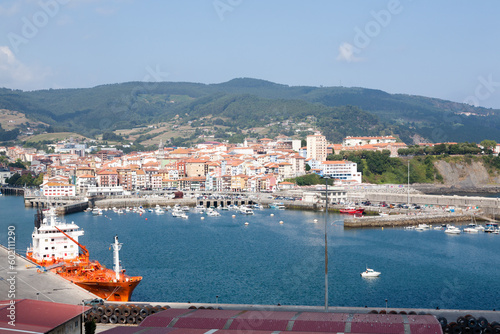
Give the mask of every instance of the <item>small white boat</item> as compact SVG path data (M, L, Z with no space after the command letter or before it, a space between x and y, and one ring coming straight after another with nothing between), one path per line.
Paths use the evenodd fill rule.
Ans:
M200 214L205 212L205 207L204 207L201 205L197 205L194 210L195 213L200 213Z
M155 209L155 213L158 214L162 214L166 212L158 205L156 205Z
M429 225L425 224L419 224L416 228L415 226L415 230L418 231L422 231L427 230L429 229Z
M381 275L381 272L374 271L373 269L367 268L366 269L366 270L360 274L363 277L377 277Z
M404 229L407 230L415 230L415 226L405 226Z
M240 209L240 213L242 214L249 215L253 215L254 213L252 209L248 207L244 206L241 206Z
M462 231L458 228L452 225L447 225L447 226L444 232L448 234L460 234Z
M96 209L95 207L92 211L93 215L102 215L103 213L102 209L96 207Z
M183 211L188 212L189 211L189 207L188 206L184 206L180 209Z
M473 223L472 223L468 225L463 229L464 233L479 233L480 230L476 228L478 227Z
M172 212L172 216L175 217L181 217L186 214L181 210L173 208L175 209Z
M206 212L207 216L213 217L220 216L220 213L217 211L213 209L208 209Z
M254 204L253 207L255 209L262 210L263 208L264 207L260 204Z

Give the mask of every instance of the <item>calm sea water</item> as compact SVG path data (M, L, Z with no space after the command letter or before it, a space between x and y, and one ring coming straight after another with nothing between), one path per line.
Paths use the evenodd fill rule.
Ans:
M169 213L162 215L151 213L118 215L110 211L105 212L105 216L94 216L90 213L79 213L66 216L64 220L73 221L86 231L80 240L90 251L91 257L112 268L112 251L108 250L115 234L124 245L120 253L122 264L129 275L143 275L143 280L135 290L132 298L136 301L195 302L215 302L218 294L220 303L272 304L291 305L324 305L324 213L267 210L255 211L255 216L244 216L234 212L222 212L222 217L205 217L202 221L199 214L190 213L189 221L172 217ZM482 234L447 235L442 231L415 232L396 228L352 230L343 230L341 216L330 213L328 217L329 255L329 298L331 306L355 306L384 307L386 298L390 307L485 309L500 309L500 290L499 273L500 235ZM18 251L24 253L31 240L34 210L24 208L22 197L1 196L0 201L0 243L5 245L8 225L16 225ZM383 273L379 278L364 279L359 276L366 265Z

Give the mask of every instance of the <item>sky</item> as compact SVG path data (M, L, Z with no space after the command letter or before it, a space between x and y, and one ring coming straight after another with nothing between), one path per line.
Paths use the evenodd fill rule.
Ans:
M500 25L497 17L500 12L500 2L496 0L471 1L455 0L375 0L367 1L345 0L116 0L0 0L0 87L25 90L93 87L97 85L132 81L158 81L218 83L241 77L257 78L288 85L363 87L383 90L387 92L428 96L492 108L500 108Z

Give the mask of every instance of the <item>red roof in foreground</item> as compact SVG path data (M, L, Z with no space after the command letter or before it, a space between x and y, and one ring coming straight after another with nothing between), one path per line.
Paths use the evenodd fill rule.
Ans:
M51 302L26 299L14 300L15 312L15 328L9 322L9 316L12 308L10 300L6 300L0 301L0 332L15 330L19 332L27 331L39 333L45 333L57 327L78 316L84 312L89 310L90 307Z
M243 334L250 333L254 334L303 333L313 334L318 333L385 333L401 334L408 333L433 334L442 332L440 324L433 315L369 314L361 314L285 311L232 310L186 309L169 309L149 316L136 328L118 326L103 333L131 333L208 334Z

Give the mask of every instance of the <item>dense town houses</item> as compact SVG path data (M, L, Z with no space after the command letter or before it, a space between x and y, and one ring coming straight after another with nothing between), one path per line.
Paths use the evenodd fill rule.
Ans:
M250 192L271 191L294 188L296 184L286 181L306 174L306 165L313 172L323 175L329 175L340 183L361 183L361 173L357 172L357 164L347 161L326 161L327 155L352 150L389 150L392 156L396 156L398 148L407 148L404 143L397 142L395 137L390 136L374 137L346 137L341 144L330 144L320 132L306 137L307 147L301 147L301 141L283 136L259 139L247 138L243 144L230 144L211 141L197 144L191 148L159 146L155 151L124 153L116 148L103 148L93 151L84 144L60 143L53 145L56 153L46 154L31 148L11 147L0 147L0 151L7 155L10 161L27 161L31 163L30 170L21 173L44 174L44 181L41 187L46 196L67 196L97 194L126 194L141 190L152 190L167 189ZM17 171L11 167L1 166L0 183Z

